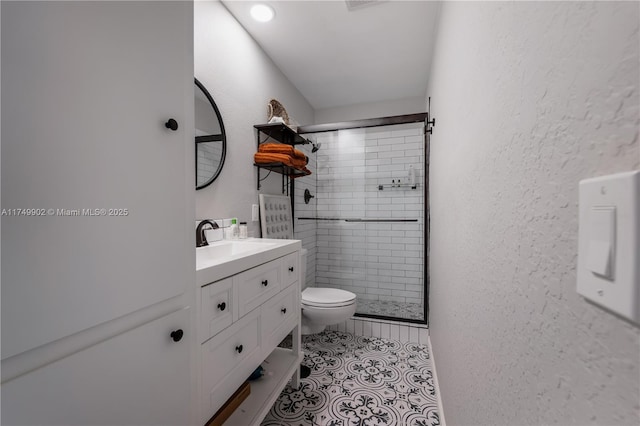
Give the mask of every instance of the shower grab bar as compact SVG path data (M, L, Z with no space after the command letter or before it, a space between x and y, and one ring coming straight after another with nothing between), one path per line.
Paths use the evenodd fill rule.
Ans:
M317 218L311 217L299 217L298 220L327 220L334 221L357 222L381 222L385 223L402 222L418 222L418 219L369 219L353 218L349 219L341 218L329 218L321 217Z
M417 219L345 219L345 222L416 222L419 220Z

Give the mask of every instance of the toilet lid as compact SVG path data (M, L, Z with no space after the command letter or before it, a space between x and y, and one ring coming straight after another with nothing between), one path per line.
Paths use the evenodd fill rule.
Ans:
M302 292L302 304L310 306L323 307L336 307L350 305L355 301L356 297L354 293L340 289L309 287Z

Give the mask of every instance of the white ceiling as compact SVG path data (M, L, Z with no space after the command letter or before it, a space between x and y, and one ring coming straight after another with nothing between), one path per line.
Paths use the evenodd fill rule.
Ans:
M315 109L319 109L360 103L393 100L425 95L440 4L434 1L383 1L349 11L344 1L281 1L267 0L263 2L275 8L275 18L266 24L255 21L249 15L250 6L260 1L244 1L222 0L225 6L252 36Z

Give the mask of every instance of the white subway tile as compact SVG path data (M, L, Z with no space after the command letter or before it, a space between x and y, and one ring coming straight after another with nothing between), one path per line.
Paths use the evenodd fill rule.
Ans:
M408 328L409 334L406 341L412 343L419 343L419 332L418 328L413 326L409 326Z
M368 300L380 300L380 298L378 295L372 294L367 293L360 296L361 299Z
M399 340L400 336L400 326L396 324L390 324L389 327L390 332L389 330L390 335L389 337L390 339Z
M399 340L404 343L408 343L410 341L409 338L409 326L405 325L401 325L400 327L399 325Z
M380 326L381 326L380 335L381 338L390 338L391 336L390 328L390 324L386 323L381 323Z
M417 299L421 297L421 293L412 291L394 291L393 296L403 297L407 299Z
M381 165L378 167L379 171L394 171L396 172L404 170L404 166L402 165Z
M388 296L393 296L396 290L397 291L404 291L406 286L402 283L394 283L386 281L380 283L379 286L382 289L395 290Z
M423 345L427 345L429 344L428 339L429 341L429 332L427 328L420 328L419 331L419 343Z
M371 322L371 336L376 337L381 337L381 323L377 322Z
M423 130L422 124L420 124L418 128L418 125L413 125L416 127L410 128L393 130L391 131L391 135L395 137L409 137L413 136L417 137L421 137Z
M390 296L392 294L392 290L388 289L384 289L367 287L367 294L371 294L382 295Z
M415 164L416 160L415 158L410 157L406 157L406 151L404 151L402 156L395 156L395 158L392 158L392 164ZM409 169L404 169L407 170Z
M392 302L398 302L405 303L406 301L407 300L403 297L389 296L379 296L379 300L382 300Z
M423 289L423 285L420 284L414 285L407 284L405 287L408 292L415 292L421 294L421 293Z
M354 335L359 336L363 336L363 321L354 319Z
M417 149L405 148L405 155L414 159L415 160L416 170L418 170L418 166L420 167L420 171L423 167L423 161L424 149L420 148L421 149Z
M348 333L354 334L355 328L355 324L353 319L347 319L346 322L346 330L344 330Z
M368 337L372 336L372 328L373 322L367 321L362 321L362 336Z

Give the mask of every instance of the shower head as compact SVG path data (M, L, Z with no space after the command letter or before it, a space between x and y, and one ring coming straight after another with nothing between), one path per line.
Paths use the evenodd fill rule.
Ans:
M317 152L320 148L321 147L321 143L316 143L318 144L312 143L312 150L311 152L313 153Z

